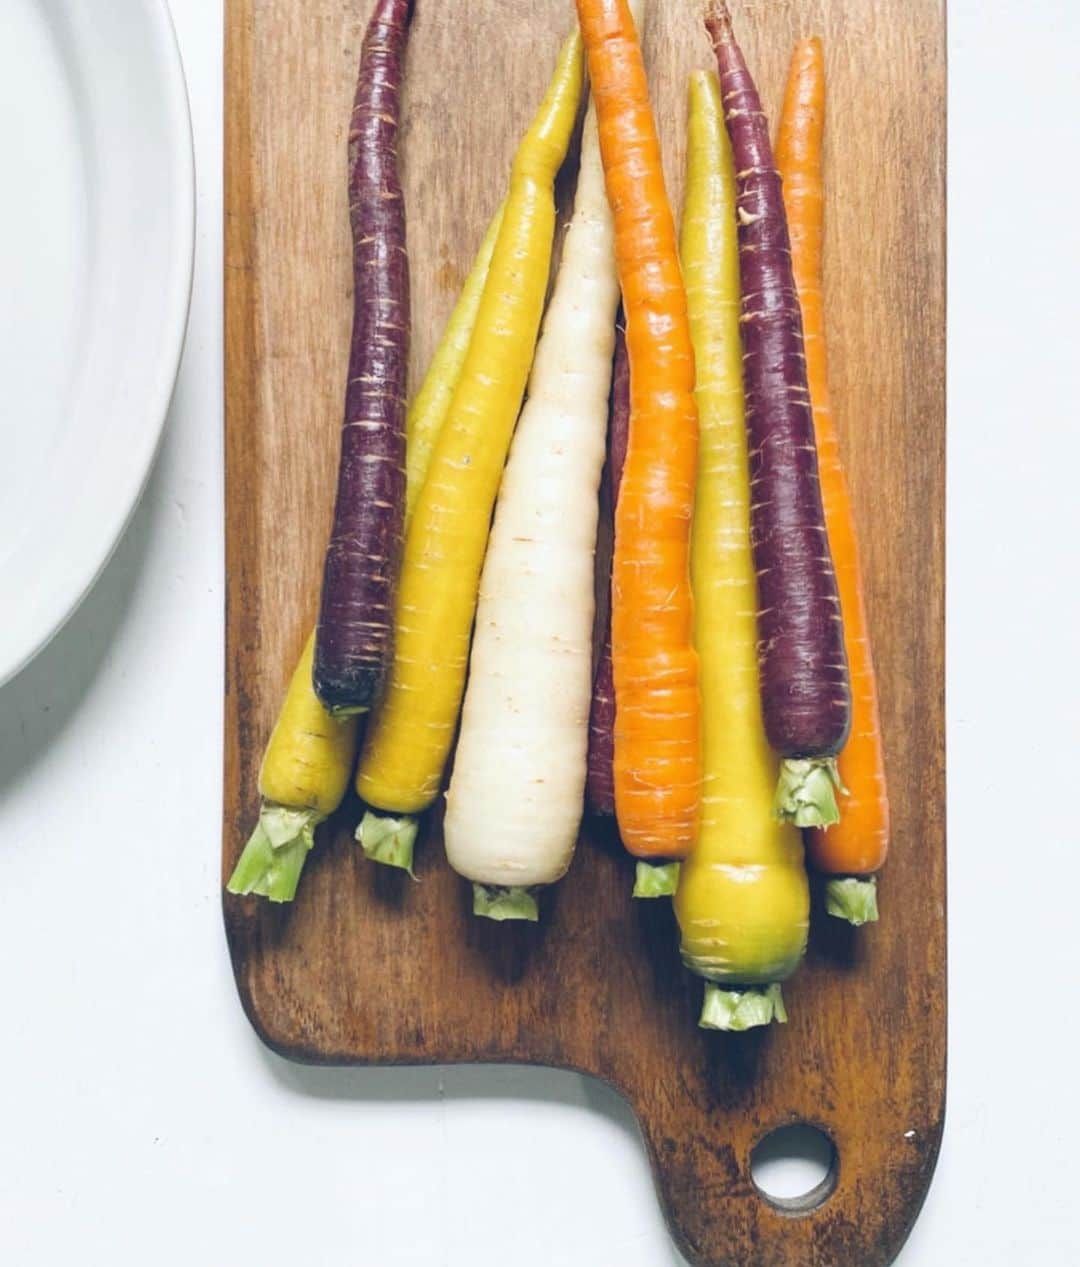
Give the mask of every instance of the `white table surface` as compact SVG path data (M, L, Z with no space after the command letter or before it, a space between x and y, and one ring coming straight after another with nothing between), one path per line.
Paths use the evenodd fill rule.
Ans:
M189 342L163 451L133 524L93 593L54 643L0 697L0 1262L22 1264L377 1264L381 1267L654 1267L681 1262L665 1235L631 1114L610 1091L572 1075L526 1070L311 1071L293 1067L262 1050L237 1005L221 927L218 880L222 673L222 517L221 4L210 0L172 0L190 86L200 172L198 260ZM1080 329L1075 132L1080 7L1071 0L951 0L949 491L950 1109L939 1173L901 1267L1060 1267L1080 1261L1080 1230L1074 1214L1078 1148L1075 891L1080 879L1080 833L1073 808L1080 698L1070 647L1079 645L1076 471L1080 430L1074 382Z

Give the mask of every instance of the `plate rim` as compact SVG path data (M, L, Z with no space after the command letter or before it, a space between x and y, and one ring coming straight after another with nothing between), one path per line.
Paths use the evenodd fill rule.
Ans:
M79 584L55 600L40 625L15 637L5 653L0 647L0 689L12 681L51 643L82 604L107 567L137 511L159 455L185 349L194 283L197 206L194 136L187 82L174 20L167 0L140 0L162 53L161 104L170 139L165 160L179 191L175 206L176 219L175 244L163 273L164 283L160 308L164 351L147 377L152 384L140 404L147 421L145 454L136 467L137 475L117 491L117 512L102 535L95 566Z

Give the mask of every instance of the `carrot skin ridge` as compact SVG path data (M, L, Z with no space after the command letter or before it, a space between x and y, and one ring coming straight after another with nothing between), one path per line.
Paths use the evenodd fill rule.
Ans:
M405 519L406 531L429 468L432 455L452 400L454 391L466 359L505 208L505 201L499 207L490 223L433 355L422 385L410 405L406 417L406 463L407 485Z
M586 794L588 809L595 815L613 816L615 812L613 756L615 705L611 641L611 611L610 607L611 569L609 564L607 579L608 605L605 611L601 643L594 683L589 725L588 769ZM608 506L613 517L620 489L629 429L629 370L624 325L618 323L616 329L616 339L613 363L608 442L608 465L607 474Z
M885 863L889 841L889 812L877 687L861 573L857 527L829 395L828 363L823 300L822 253L824 209L822 149L826 115L826 79L822 41L816 37L799 41L792 56L776 149L791 237L793 269L803 317L807 369L816 438L824 513L837 576L851 680L851 732L838 760L838 774L847 791L841 822L827 831L810 829L806 843L812 866L826 875L867 876ZM843 882L826 896L838 917L862 923L875 919L874 894Z
M879 920L876 877L833 876L826 885L825 900L826 911L829 915L847 922L857 928Z
M706 986L699 1026L704 1029L738 1033L769 1025L774 1021L786 1025L788 1018L780 984L774 983L761 989L727 989L710 981Z
M791 249L781 189L760 99L734 34L723 0L710 0L705 21L718 63L726 123L735 157L742 294L742 334L752 493L752 541L759 583L758 635L764 720L769 741L782 758L831 759L841 750L850 728L850 690L839 597L824 521L806 369L801 315L791 264Z
M655 862L639 859L636 864L634 885L632 895L636 899L656 899L673 896L677 890L682 864L678 862Z
M316 693L330 711L341 714L368 711L380 693L392 654L394 593L401 558L406 487L405 430L410 301L404 201L397 164L397 146L405 52L412 0L378 0L364 38L349 137L349 199L353 243L354 315L333 525L326 553L313 676Z
M616 256L627 321L631 408L628 448L616 511L612 593L612 655L616 702L614 730L614 784L618 829L628 851L640 859L679 860L692 848L700 811L701 765L697 656L692 643L693 612L689 578L689 540L696 472L697 414L694 398L694 363L674 220L665 190L659 145L640 44L626 0L577 0L578 16L588 55L590 79L597 109L606 184L616 226Z
M485 918L498 922L514 921L537 922L539 918L539 907L536 889L528 886L487 886L480 883L473 883L473 914L478 917Z

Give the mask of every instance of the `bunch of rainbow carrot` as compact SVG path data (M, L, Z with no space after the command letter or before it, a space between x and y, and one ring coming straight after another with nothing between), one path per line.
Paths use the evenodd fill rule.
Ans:
M614 816L627 851L637 859L636 897L673 897L685 964L707 982L701 1025L735 1031L787 1018L779 985L797 969L806 947L811 905L805 858L824 876L827 912L857 925L877 919L876 878L888 848L888 813L877 699L851 502L829 404L822 291L824 60L820 39L802 40L793 56L776 149L723 0L705 0L705 26L719 69L691 77L687 182L680 241L667 197L640 42L645 0L576 0L580 27L565 43L547 93L513 161L509 183L419 393L406 409L410 284L396 149L410 0L377 0L364 45L349 147L356 304L333 532L327 551L320 614L292 680L261 769L261 818L229 881L230 892L292 900L318 825L342 804L352 775L366 810L356 836L368 858L412 871L418 816L438 798L460 724L443 832L450 865L473 884L475 913L498 920L539 918L539 894L569 868L584 809ZM586 59L592 100L584 122L576 201L550 300L545 308L555 224L554 183L576 127ZM609 606L594 673L594 571L605 441L614 533Z

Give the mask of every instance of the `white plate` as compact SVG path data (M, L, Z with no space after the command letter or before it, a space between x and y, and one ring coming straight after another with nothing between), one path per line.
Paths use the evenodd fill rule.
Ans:
M188 313L194 248L194 176L190 119L182 69L165 0L3 0L0 16L0 117L3 121L4 180L0 211L0 683L9 678L49 640L76 607L111 554L135 506L153 461L175 381Z

